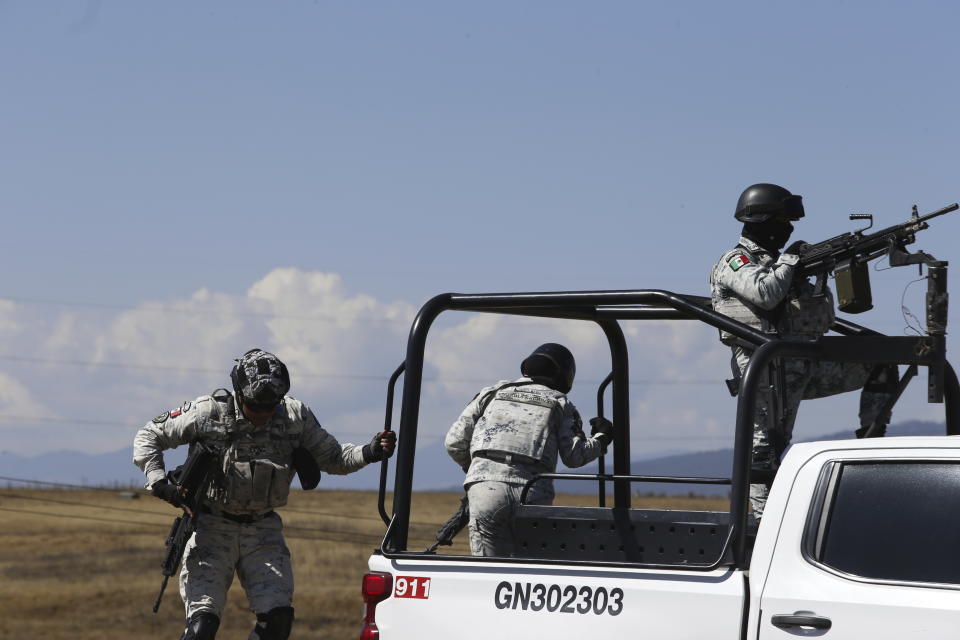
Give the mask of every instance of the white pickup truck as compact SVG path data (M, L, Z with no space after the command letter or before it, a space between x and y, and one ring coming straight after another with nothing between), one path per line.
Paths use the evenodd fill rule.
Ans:
M842 334L811 343L783 342L713 312L702 298L657 291L461 295L445 294L428 301L413 324L406 359L391 378L387 411L389 427L393 387L402 372L404 378L392 515L383 506L387 467L382 472L380 512L388 526L382 546L372 556L362 584L366 610L360 640L563 638L781 638L823 636L837 639L957 638L960 633L960 436L960 384L945 357L943 336L887 337L842 320L833 329ZM605 385L613 382L614 473L572 477L613 485L613 505L586 507L522 505L513 523L516 554L508 559L445 555L408 548L411 490L425 339L432 320L447 308L597 321L611 345L612 372L598 392L601 409ZM729 479L630 475L628 366L620 319L700 320L733 333L756 349L740 383L733 464ZM775 478L751 468L752 419L761 372L777 356L907 365L900 392L921 366L929 367L929 400L945 402L946 436L865 439L797 444L789 449ZM632 509L631 487L646 482L730 485L730 508L726 512ZM758 524L748 512L748 486L759 480L773 483L764 516Z
M943 436L806 443L792 446L776 478L753 545L749 567L653 569L569 564L470 562L439 556L429 561L374 555L370 560L370 581L387 597L376 605L375 618L381 638L578 638L749 638L772 639L823 635L836 640L925 638L956 639L960 633L960 438ZM634 526L665 530L651 546L636 536L645 556L700 557L719 548L730 527L716 523L715 513L677 512L666 522L662 513L632 512ZM542 516L542 528L559 523L583 529L582 544L596 549L612 537L596 530L611 522L587 508L554 508L578 514L565 520ZM569 542L565 553L550 555L575 559L585 552ZM551 534L534 539L561 545Z

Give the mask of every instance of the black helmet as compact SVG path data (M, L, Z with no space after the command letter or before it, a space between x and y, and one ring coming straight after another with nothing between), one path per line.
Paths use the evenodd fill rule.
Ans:
M805 216L801 196L792 194L786 189L777 185L765 183L759 183L746 188L742 193L738 201L735 214L735 218L739 221L747 223L758 223L767 221L775 217L784 217L790 220L798 220Z
M236 360L238 364L233 367L230 376L236 396L252 409L256 407L270 408L280 403L290 388L290 377L286 367L275 355L255 347Z
M571 352L565 346L555 343L545 343L534 350L521 364L521 375L532 378L546 378L553 382L552 386L563 393L568 393L572 387L576 371L575 361Z

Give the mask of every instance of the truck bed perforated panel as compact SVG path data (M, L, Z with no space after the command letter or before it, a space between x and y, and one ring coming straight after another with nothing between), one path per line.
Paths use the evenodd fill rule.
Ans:
M705 566L715 563L722 552L729 529L729 513L722 512L676 511L619 509L592 507L565 507L522 505L513 521L516 558L551 559L574 561L615 562L685 566Z

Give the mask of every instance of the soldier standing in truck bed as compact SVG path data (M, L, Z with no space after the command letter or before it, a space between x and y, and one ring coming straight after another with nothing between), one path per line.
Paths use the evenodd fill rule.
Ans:
M740 195L734 217L744 225L737 245L724 253L712 270L710 277L713 309L759 330L788 340L816 341L830 329L835 319L833 296L827 288L822 296L814 295L814 287L806 279L793 277L804 242L798 240L781 252L794 228L792 223L805 216L801 197L778 185L763 183L750 186ZM875 367L856 363L820 362L798 359L786 359L772 365L760 387L754 420L753 465L755 469L775 471L782 453L790 443L800 401L861 389L859 436L875 420L887 425L890 415L879 415L896 385L898 373L895 365ZM721 331L721 340L732 347L733 356L731 364L735 379L739 380L752 352L751 345L740 343L729 333ZM761 517L768 492L767 484L755 483L750 488L751 504L756 517Z

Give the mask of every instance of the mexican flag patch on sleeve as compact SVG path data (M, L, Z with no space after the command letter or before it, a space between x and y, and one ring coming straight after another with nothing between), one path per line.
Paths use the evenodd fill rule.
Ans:
M750 262L749 258L743 254L738 254L731 259L728 263L728 266L734 271L736 271L744 265Z

